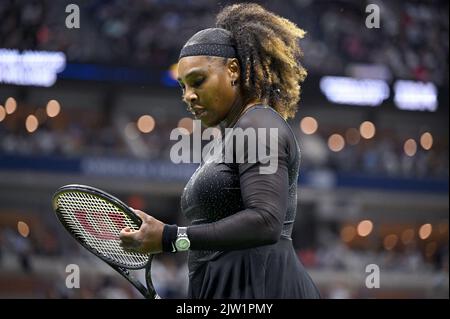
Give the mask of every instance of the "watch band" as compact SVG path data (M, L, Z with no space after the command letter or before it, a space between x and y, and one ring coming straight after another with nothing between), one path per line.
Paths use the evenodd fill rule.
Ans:
M180 237L187 237L187 227L178 227L177 230L177 238Z
M166 224L164 227L163 231L162 242L163 251L166 252L176 253L176 249L174 245L175 241L177 238L177 225L170 225Z
M178 227L177 230L177 238L175 241L175 247L177 251L185 251L189 249L190 245L190 241L187 234L187 227Z

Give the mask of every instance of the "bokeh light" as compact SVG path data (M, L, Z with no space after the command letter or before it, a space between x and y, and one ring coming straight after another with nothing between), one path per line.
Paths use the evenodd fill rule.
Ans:
M363 138L368 139L374 138L376 131L375 125L372 122L368 121L364 121L360 126L360 134Z
M368 220L364 220L360 222L357 227L357 232L359 236L364 237L368 236L372 231L373 229L373 225L372 221Z
M420 138L420 144L424 150L430 150L433 144L433 137L430 132L426 132L422 134Z
M50 100L47 104L46 109L47 115L52 118L57 116L60 113L61 107L59 102L55 100Z
M328 141L328 145L331 151L335 152L339 152L340 151L344 148L345 144L345 141L341 134L333 134L329 137Z
M404 144L404 151L406 155L411 157L415 155L417 150L417 145L414 139L408 139Z
M153 117L149 115L144 115L140 117L137 122L137 128L143 133L150 133L155 127L155 121Z
M36 116L31 114L32 115L28 115L28 116L26 119L25 124L26 130L30 133L32 133L38 129L39 124L38 120Z
M30 230L28 224L22 221L19 221L17 224L17 229L20 235L26 238L27 237L29 236Z
M316 119L312 117L305 117L301 120L300 124L300 128L304 134L310 135L315 133L317 131L318 127L318 123Z
M5 109L7 114L11 114L15 112L17 108L17 103L15 99L12 97L10 97L6 100L5 105Z
M423 240L427 239L431 234L432 232L432 225L428 223L422 225L419 230L419 237Z
M178 128L183 128L188 131L189 134L191 134L193 130L193 122L192 118L186 117L185 117L181 119L180 120L178 123ZM180 131L183 132L183 130Z

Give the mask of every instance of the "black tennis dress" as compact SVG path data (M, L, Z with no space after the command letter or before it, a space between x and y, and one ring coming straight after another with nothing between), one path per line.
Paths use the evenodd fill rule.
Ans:
M257 104L247 109L230 129L219 124L222 135L206 146L210 150L185 187L181 199L181 209L191 224L187 232L192 244L189 253L189 298L252 298L320 298L318 290L295 253L291 238L296 213L297 199L297 182L299 170L300 154L297 142L293 133L284 119L272 108ZM237 135L246 131L250 137L244 138L244 143L240 143L229 134ZM251 148L256 145L257 152Z

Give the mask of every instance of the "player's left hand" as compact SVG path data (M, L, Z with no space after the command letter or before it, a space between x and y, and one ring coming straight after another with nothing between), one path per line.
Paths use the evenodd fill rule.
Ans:
M119 237L121 241L120 245L125 251L143 253L149 253L154 254L162 252L162 235L164 227L164 223L149 215L139 210L132 210L142 219L142 224L138 231L127 227L121 230Z

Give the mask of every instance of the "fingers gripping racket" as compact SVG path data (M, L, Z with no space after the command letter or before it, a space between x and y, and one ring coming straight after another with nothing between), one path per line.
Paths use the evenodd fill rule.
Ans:
M101 190L89 186L72 184L64 186L58 189L53 196L53 208L59 220L69 233L83 246L89 251L103 260L118 272L139 290L145 298L154 299L160 298L155 291L151 277L151 271L152 255L133 252L126 252L120 245L119 232L126 227L137 230L143 221L123 202L111 195ZM141 269L145 267L146 287L131 274L130 269Z

